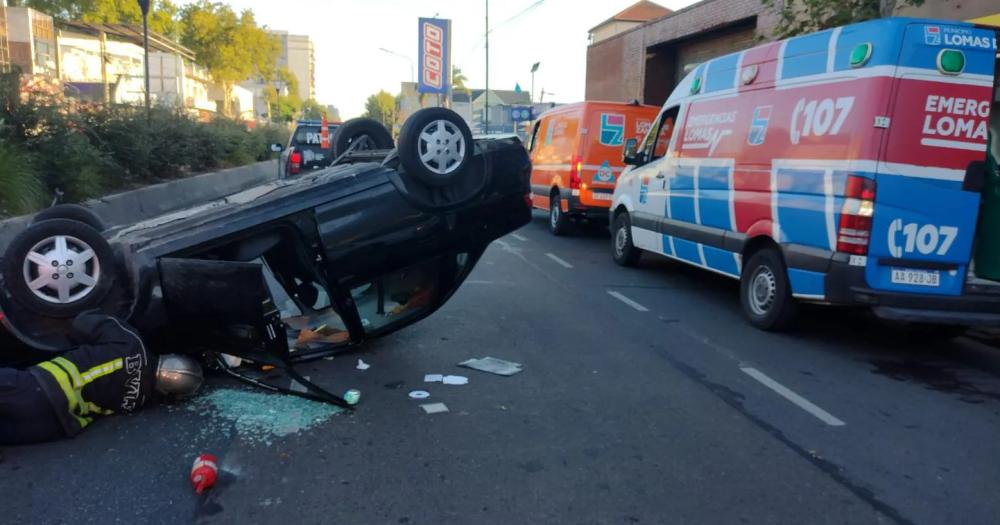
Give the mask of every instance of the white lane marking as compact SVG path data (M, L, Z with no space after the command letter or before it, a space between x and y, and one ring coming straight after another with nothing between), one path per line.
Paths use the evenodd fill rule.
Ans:
M546 253L546 256L562 266L568 269L572 269L574 267L571 264L551 253Z
M845 426L844 422L814 404L786 387L775 381L763 373L756 369L751 367L741 367L742 371L786 399L819 419L825 423L832 426Z
M617 299L636 310L640 312L648 312L649 310L644 306L616 291L608 290L608 294Z
M523 242L528 240L527 238L520 235L516 233L512 233L511 236L518 240Z

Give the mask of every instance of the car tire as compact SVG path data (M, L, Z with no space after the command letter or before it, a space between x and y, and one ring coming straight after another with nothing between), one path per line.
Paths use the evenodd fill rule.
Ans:
M410 116L400 130L398 153L404 172L426 185L438 187L451 185L461 178L472 159L474 146L471 131L463 118L453 111L446 108L423 108Z
M335 130L331 139L333 147L333 158L337 158L348 150L353 145L357 143L356 151L379 150L389 150L394 147L393 140L390 132L378 121L368 118L357 118L346 121Z
M15 237L8 246L0 268L5 286L16 302L40 315L58 318L68 318L98 306L112 288L114 279L114 267L113 252L107 240L94 228L81 222L67 219L49 219L30 226Z
M773 248L765 248L753 254L743 268L740 283L740 300L745 315L753 326L766 331L778 331L788 328L795 319L797 312L797 304L792 295L785 265L779 252Z
M624 211L616 215L612 228L612 252L615 262L621 266L630 267L636 266L641 256L641 250L635 247L632 240L630 219L628 213Z
M105 231L107 227L99 216L91 210L83 206L75 204L60 204L55 206L45 209L37 213L32 219L31 224L36 224L46 220L57 219L68 219L83 223L100 232Z
M552 234L556 236L565 236L569 232L570 224L570 218L561 210L561 197L559 193L555 192L550 199L549 216L549 229Z

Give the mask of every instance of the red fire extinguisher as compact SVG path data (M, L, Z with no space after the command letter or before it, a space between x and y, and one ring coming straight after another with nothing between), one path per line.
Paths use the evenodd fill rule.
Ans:
M216 482L218 472L217 459L214 455L208 454L201 454L194 462L191 473L191 482L197 494L201 494L205 490L211 488Z

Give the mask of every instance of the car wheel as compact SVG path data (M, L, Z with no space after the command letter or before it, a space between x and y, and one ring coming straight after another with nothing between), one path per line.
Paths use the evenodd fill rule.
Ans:
M740 298L744 313L752 325L762 330L777 331L789 327L796 315L797 304L792 296L785 266L779 252L772 248L766 248L755 253L744 266L740 282Z
M400 132L398 152L400 161L405 172L425 184L432 186L447 186L459 180L472 158L474 146L471 131L463 118L453 111L445 108L425 108L414 113L404 124Z
M37 213L32 220L30 224L36 224L46 220L57 219L68 219L83 223L100 232L107 229L101 218L91 210L83 206L75 204L61 204L45 209Z
M623 266L631 267L636 265L641 255L641 250L635 247L632 240L630 219L628 213L623 211L616 216L612 229L612 239L613 257L616 263Z
M354 151L379 150L388 150L394 147L391 133L378 121L368 118L357 118L346 121L335 130L332 137L333 153L334 158L338 157L354 146Z
M554 193L550 200L549 229L552 234L558 236L562 236L567 234L570 226L570 218L561 210L561 197L559 193Z
M4 284L17 302L39 314L51 317L72 317L96 306L106 297L112 286L114 270L113 253L109 244L99 232L87 224L67 219L49 219L30 226L11 241L4 255L2 270Z

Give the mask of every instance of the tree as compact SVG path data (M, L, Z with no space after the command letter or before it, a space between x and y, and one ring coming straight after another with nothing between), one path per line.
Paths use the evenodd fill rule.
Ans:
M773 34L780 39L885 16L892 16L897 8L905 5L920 6L926 0L761 0L764 6L777 10L780 21Z
M62 20L79 20L92 23L123 24L141 25L142 21L141 10L137 0L12 0L11 5L29 7L39 10ZM149 30L174 38L178 36L177 16L178 8L169 0L155 0L152 4L149 15Z
M252 11L246 10L238 15L227 5L201 0L183 7L180 12L181 32L181 43L195 52L199 64L207 68L213 79L222 86L224 95L224 108L229 112L232 88L235 83L254 77L270 78L275 69L280 49L280 41L257 25Z
M455 66L452 69L452 89L455 91L461 91L471 93L471 90L466 86L467 78L459 67Z
M396 97L381 89L379 92L368 97L365 104L365 111L364 116L378 121L384 125L388 129L392 130L396 122L398 114L398 109Z
M301 108L301 114L303 119L317 120L322 118L326 108L321 105L314 99L310 98L302 103Z
M285 68L279 68L274 70L270 83L272 87L264 91L265 99L271 109L271 118L273 122L285 123L294 121L302 106L302 102L298 95L298 81L294 74Z

